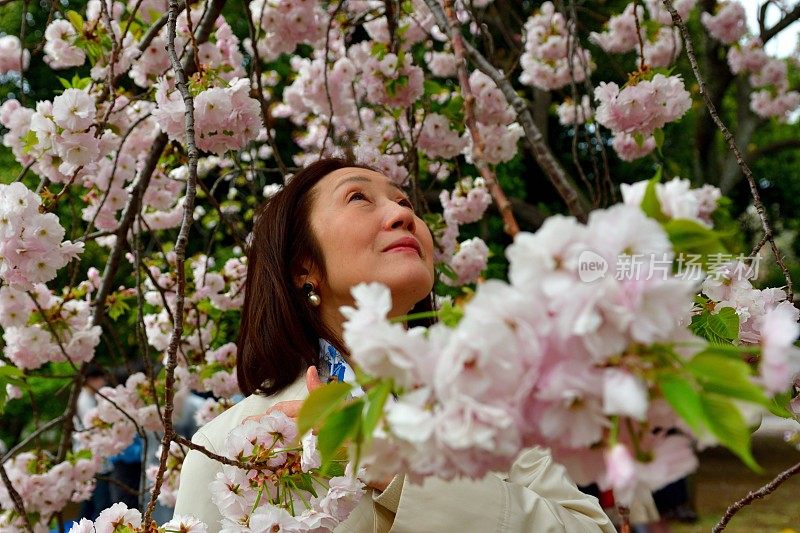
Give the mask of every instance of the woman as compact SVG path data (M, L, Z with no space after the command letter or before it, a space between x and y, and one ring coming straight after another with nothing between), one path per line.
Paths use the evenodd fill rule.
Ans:
M242 314L237 367L239 386L247 398L203 427L192 440L218 454L222 452L226 435L246 418L278 409L294 417L309 389L321 385L315 367L319 367L323 380L332 374L348 382L352 376L341 340L343 320L339 307L354 304L349 289L360 282L377 281L390 287L393 302L392 317L431 308L431 292L434 280L432 235L402 190L377 171L336 159L327 159L313 163L295 175L284 188L271 199L256 221L249 250L245 301ZM615 531L595 499L580 492L545 451L534 449L521 454L505 480L493 475L479 482L464 480L446 482L432 478L421 486L405 483L402 475L374 487L337 531L359 532L498 531ZM222 466L197 451L190 451L183 465L175 514L192 514L207 523L212 531L217 531L221 517L211 500L208 486Z

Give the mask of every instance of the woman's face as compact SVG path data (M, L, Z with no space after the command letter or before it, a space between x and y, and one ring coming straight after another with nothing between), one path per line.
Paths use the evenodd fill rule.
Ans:
M341 319L338 309L342 305L352 305L351 287L363 282L381 282L390 288L393 300L392 316L405 314L431 291L434 281L433 254L433 239L425 223L415 215L410 201L403 191L382 174L361 168L347 167L330 173L314 186L310 222L324 259L326 279L320 279L319 273L310 268L307 281L314 283L322 300L322 313L332 319Z

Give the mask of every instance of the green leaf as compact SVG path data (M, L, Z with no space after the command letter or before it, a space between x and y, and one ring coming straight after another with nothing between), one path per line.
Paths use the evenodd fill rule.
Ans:
M108 316L115 322L122 314L130 309L130 307L123 297L117 295L108 307Z
M361 421L361 415L364 405L363 400L357 400L348 404L341 409L333 412L328 416L319 431L317 438L317 444L323 463L327 463L333 458L335 453L345 442L349 438L353 436L358 432Z
M665 137L664 133L662 129L656 129L653 133L654 141L655 139L657 150L661 150L662 147L665 139Z
M23 152L26 153L30 152L38 143L38 138L36 134L33 130L29 130L26 134L21 137L23 144Z
M463 317L464 313L463 309L449 301L445 301L439 311L438 319L447 326L452 328L456 327Z
M68 10L66 14L69 21L73 26L79 34L83 32L84 20L80 14L73 10Z
M304 435L309 430L322 424L326 419L330 415L342 404L349 394L352 388L349 384L342 382L334 382L319 388L311 392L308 397L303 403L298 416L298 428L300 435Z
M370 440L373 432L377 426L383 414L383 409L386 401L392 389L392 380L384 380L372 388L367 393L367 402L362 425L362 429L366 443Z
M658 385L665 399L673 408L676 412L687 424L691 429L697 433L702 433L705 426L704 413L700 397L695 387L691 382L675 373L670 372L659 375L657 379Z
M732 401L717 394L707 394L700 397L703 409L704 417L709 430L720 442L740 458L748 467L757 472L763 471L753 458L750 446L751 433L741 413Z
M377 58L378 60L382 60L389 51L387 46L383 43L375 41L373 44L370 51L370 55Z
M713 353L707 351L697 355L684 367L695 376L702 387L704 391L768 406L770 402L762 390L751 381L751 367L743 361L734 359L727 356Z
M294 474L288 478L293 484L297 488L311 493L314 497L318 497L310 474L303 472L302 473Z
M690 328L695 334L704 338L713 343L727 345L729 345L738 338L739 330L739 318L734 309L729 307L723 307L716 313L705 311L692 317Z
M721 235L713 230L704 226L697 221L686 219L672 219L663 223L663 227L667 233L676 254L699 254L707 256L713 254L723 254L728 251L721 241Z
M792 399L792 395L791 391L786 391L786 392L778 394L771 398L767 406L770 412L775 415L784 418L794 418L794 414L789 410L789 404Z
M654 177L649 180L642 200L641 207L644 212L647 216L656 220L662 223L666 222L668 219L662 210L657 196L656 189L657 184L660 182L662 170L660 166L659 166Z

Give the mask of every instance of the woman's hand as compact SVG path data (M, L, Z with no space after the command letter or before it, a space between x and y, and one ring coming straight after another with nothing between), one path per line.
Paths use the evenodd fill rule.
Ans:
M278 411L282 412L292 419L297 419L303 400L290 400L277 403L268 409L266 413L247 417L245 421L250 420L259 421L264 415ZM319 377L316 367L310 366L306 373L306 383L309 393L323 385Z

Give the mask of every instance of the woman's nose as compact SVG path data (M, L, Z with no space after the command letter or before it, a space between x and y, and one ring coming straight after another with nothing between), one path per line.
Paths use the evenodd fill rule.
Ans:
M404 229L412 233L415 231L415 217L412 210L395 202L388 202L389 207L385 222L385 229L389 230Z

